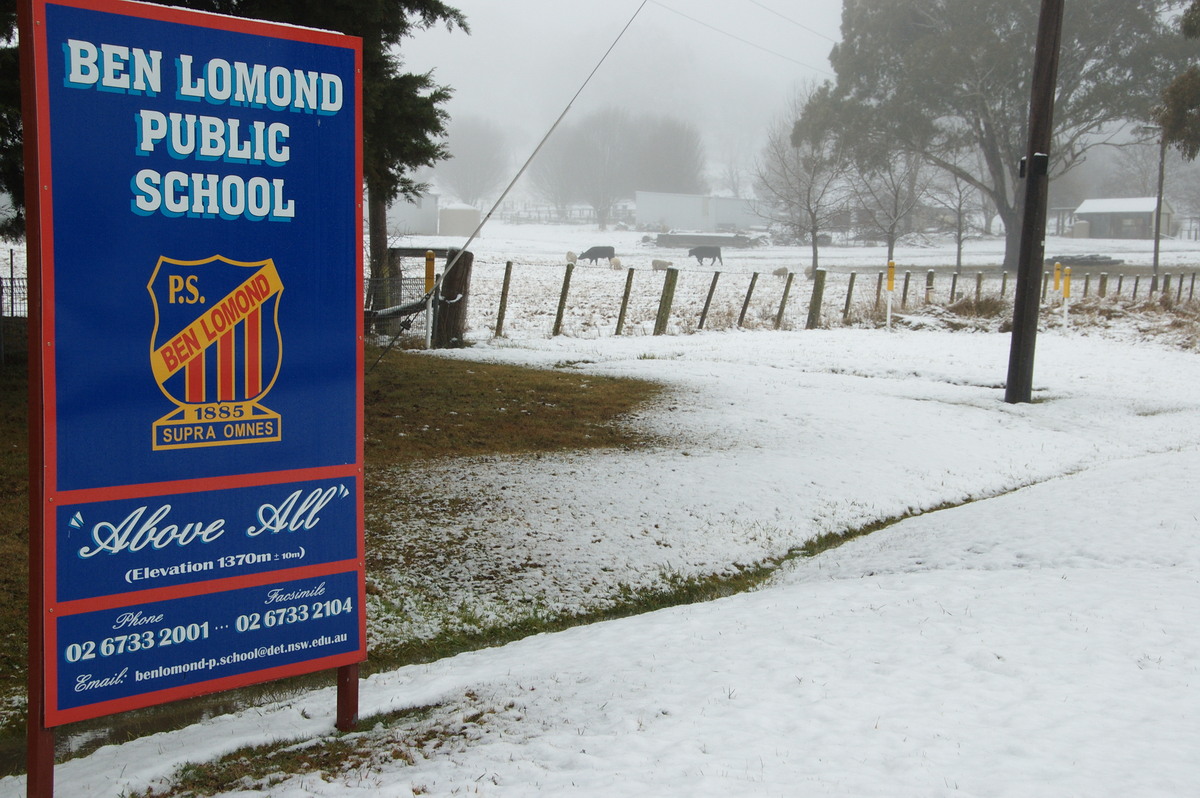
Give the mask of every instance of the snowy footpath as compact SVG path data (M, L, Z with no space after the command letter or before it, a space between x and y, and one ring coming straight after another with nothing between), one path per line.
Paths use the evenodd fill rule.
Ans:
M687 545L667 529L699 516L714 520L696 545L706 559L746 557L740 514L811 535L907 515L905 519L814 558L792 558L763 589L722 600L588 626L370 677L361 685L363 715L432 705L433 709L387 729L361 724L375 754L348 772L294 775L237 796L816 796L1178 796L1196 793L1200 780L1200 442L1200 357L1146 343L1125 343L1060 332L1039 336L1034 404L1014 406L1002 402L1008 335L836 330L811 332L702 334L678 339L492 341L452 356L569 367L591 373L657 378L672 387L671 397L638 421L678 442L665 452L573 455L558 465L502 463L515 495L543 497L556 472L562 485L558 526L587 526L592 537L637 515L678 549ZM102 750L56 767L58 795L111 796L158 785L180 765L267 740L321 737L333 728L334 692L325 690ZM556 581L588 578L587 563L566 556L546 559ZM665 474L655 490L629 491L631 473L648 479L652 467ZM0 797L24 795L24 778L0 779ZM729 549L721 551L721 526L731 529Z

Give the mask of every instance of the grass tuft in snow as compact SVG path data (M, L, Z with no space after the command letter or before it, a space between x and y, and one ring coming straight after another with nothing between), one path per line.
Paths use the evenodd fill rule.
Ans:
M430 723L430 718L439 707L416 707L363 718L359 721L365 732L337 733L311 740L285 740L239 749L208 763L190 763L183 766L172 776L168 785L128 794L128 798L169 798L173 796L211 796L238 790L268 790L294 777L309 776L331 781L366 770L387 760L413 764L426 748L441 745L452 738L464 736L469 726L485 719L487 713L481 711L453 722Z
M879 531L912 517L961 506L975 500L971 499L965 502L949 502L927 509L910 511L901 515L880 519L862 526L842 531L826 533L810 540L793 552L793 556L814 557L840 546L847 542Z

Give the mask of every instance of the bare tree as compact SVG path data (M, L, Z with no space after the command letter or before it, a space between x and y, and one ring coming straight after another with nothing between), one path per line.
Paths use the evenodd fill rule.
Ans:
M574 202L584 202L591 206L601 229L607 228L613 207L622 199L632 198L638 189L680 193L700 193L706 190L703 174L705 159L700 133L694 126L671 118L648 115L634 117L622 109L608 108L596 112L556 132L531 166L531 181L537 193L561 209Z
M585 119L573 132L579 155L574 167L578 178L579 197L593 208L599 229L606 230L614 207L619 200L630 193L631 166L627 158L631 125L628 113L621 109L611 108L596 113Z
M810 86L798 91L781 117L769 129L766 145L756 166L756 190L760 199L760 213L771 222L810 242L812 255L809 276L819 267L819 246L821 238L831 227L836 217L846 209L849 194L846 181L847 163L833 118L823 113L821 103L814 104L811 100L828 92L827 86L816 90Z
M574 166L577 160L572 148L572 132L570 127L560 131L548 141L531 165L529 172L529 179L535 193L554 207L560 220L565 218L569 206L578 199L579 193Z
M1139 141L1118 147L1111 161L1111 167L1101 185L1101 191L1108 197L1148 197L1156 195L1160 149L1155 128L1153 141Z
M632 187L637 190L692 194L706 193L709 189L703 177L706 163L706 156L700 131L694 124L668 117L640 116L632 120L633 128L631 138L637 142Z
M887 260L893 260L896 241L900 235L911 231L914 212L928 192L931 172L919 154L902 152L885 153L883 157L859 164L849 183L863 220L884 238L887 248Z
M954 238L956 250L955 271L961 273L964 242L973 229L978 229L978 225L972 224L973 212L977 206L980 192L976 184L965 180L956 172L942 172L931 184L928 196L932 205L942 208L950 214L949 228Z
M741 198L748 189L746 182L746 172L739 154L736 150L730 149L727 153L716 179L719 188L729 192L732 196Z
M476 206L500 189L509 175L510 152L505 133L499 125L481 117L468 117L454 119L449 128L447 149L451 158L438 165L436 172L438 183L464 203Z

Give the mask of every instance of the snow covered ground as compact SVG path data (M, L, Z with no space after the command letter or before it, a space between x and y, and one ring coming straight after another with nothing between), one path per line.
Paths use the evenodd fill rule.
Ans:
M667 260L680 270L668 333L679 334L696 330L716 270L720 272L704 329L729 330L743 317L742 329L774 329L777 319L784 330L805 328L812 286L802 275L812 262L808 246L771 246L723 249L723 263L701 265L683 249L655 247L655 235L629 230L596 231L594 227L507 224L492 221L469 247L475 257L469 302L470 327L478 337L495 332L506 261L514 264L503 332L510 337L550 337L564 280L567 251L579 253L594 245L614 246L621 268L612 268L604 261L578 264L571 279L561 333L573 337L607 337L615 334L628 268L635 270L623 334L637 336L652 333L664 282L664 272L652 270L652 260ZM885 246L827 246L819 250L819 266L829 272L821 320L826 327L842 325L851 272L856 275L849 323L870 315L875 308L879 273L888 266ZM907 301L912 306L924 304L926 273L936 271L932 300L945 305L949 299L955 255L952 242L942 239L900 244L893 255L897 271L896 309L901 307L905 272L912 274ZM1046 257L1099 254L1124 262L1113 268L1108 293L1117 294L1117 275L1125 275L1122 296L1133 294L1135 275L1143 275L1138 296L1145 298L1153 253L1149 241L1050 238L1046 242ZM977 275L984 275L983 291L1012 297L1015 275L1002 282L1003 238L981 237L965 242L962 273L955 287L958 297L974 295ZM1179 276L1200 272L1200 241L1166 240L1161 245L1160 273ZM1087 287L1093 295L1098 291L1101 269L1076 267L1073 279L1073 297L1082 298ZM464 241L435 237L402 237L394 245L419 249L463 246ZM408 259L401 266L411 276L423 274L424 258ZM784 303L785 271L797 274Z
M228 795L313 796L491 795L496 796L1179 796L1200 785L1200 641L1195 634L1200 591L1200 357L1150 342L1121 341L1054 328L1039 335L1034 404L1012 406L1002 401L1010 338L1001 334L841 329L804 332L714 332L674 337L518 334L447 354L662 380L673 396L637 420L675 443L650 450L439 465L428 480L508 497L486 517L465 519L543 564L527 589L568 607L606 580L638 581L638 574L699 573L785 551L816 535L908 515L906 519L815 558L789 560L767 587L749 594L576 629L371 677L362 684L363 715L434 705L429 714L377 729L368 718L355 738L376 752L345 773L294 775ZM162 783L177 766L265 740L320 738L333 728L334 695L329 689L97 751L56 768L58 795L111 796ZM476 260L502 269L505 247L480 244ZM24 795L23 777L0 779L0 797ZM555 258L563 241L550 241L544 257Z

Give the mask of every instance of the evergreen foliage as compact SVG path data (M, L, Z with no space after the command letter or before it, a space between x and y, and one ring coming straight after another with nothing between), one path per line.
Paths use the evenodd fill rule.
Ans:
M450 96L450 89L436 85L431 74L405 74L396 49L403 39L438 24L468 30L466 19L458 10L438 0L157 0L159 4L336 31L363 38L363 90L364 178L372 198L385 203L400 196L414 197L425 188L411 178L412 169L432 165L446 156L439 138L444 132L446 115L441 107ZM16 37L16 0L0 0L0 25L4 25L9 47L0 48L0 189L11 197L15 212L0 222L0 234L18 238L24 230L22 147Z

